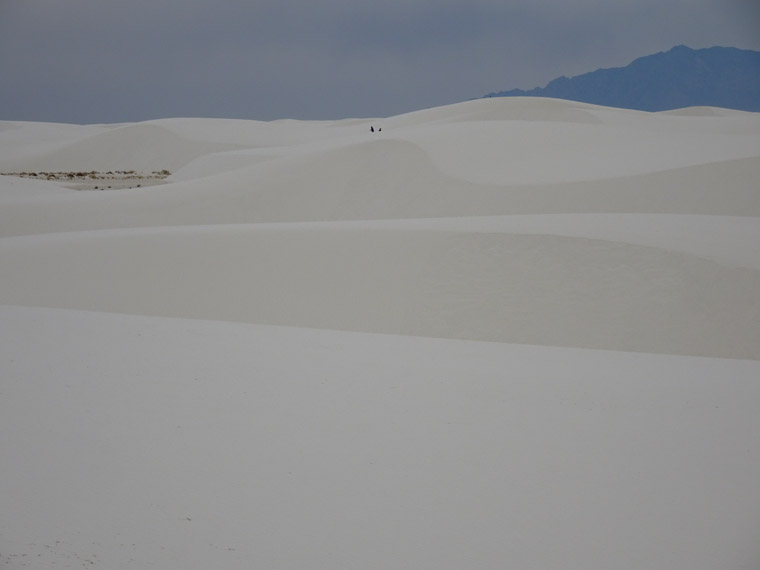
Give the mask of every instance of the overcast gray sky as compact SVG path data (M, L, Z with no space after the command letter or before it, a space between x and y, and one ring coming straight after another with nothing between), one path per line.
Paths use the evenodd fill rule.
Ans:
M165 117L224 117L268 120L277 118L326 119L352 117L381 117L475 98L494 91L542 86L558 75L574 76L602 67L626 66L633 59L683 44L696 48L718 45L760 50L760 0L0 0L0 119L83 123L122 122Z

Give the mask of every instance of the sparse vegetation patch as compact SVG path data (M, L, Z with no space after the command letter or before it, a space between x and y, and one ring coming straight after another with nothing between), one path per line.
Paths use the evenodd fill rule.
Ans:
M134 170L86 171L66 171L16 172L0 173L5 176L11 176L41 180L60 181L73 184L70 188L81 190L102 190L114 188L118 189L138 187L160 184L172 173L168 170L164 169L150 172L138 172ZM94 181L98 181L98 185L93 185Z

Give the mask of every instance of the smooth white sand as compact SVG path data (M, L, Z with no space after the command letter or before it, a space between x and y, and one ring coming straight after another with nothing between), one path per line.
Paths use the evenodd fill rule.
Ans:
M216 226L212 227L72 233L0 240L0 257L4 268L0 281L4 303L285 325L423 336L741 358L760 357L760 270L725 264L682 253L612 241L549 235L455 232L428 230L295 229Z
M760 362L443 340L3 306L0 348L3 376L0 415L3 475L0 479L0 558L11 568L46 568L88 565L110 568L503 568L755 568L758 558L760 451L757 438Z
M0 563L10 567L243 568L535 567L540 568L757 568L760 464L760 381L760 116L710 108L650 114L554 100L517 98L476 101L383 119L323 122L172 119L129 125L86 126L0 122L0 172L169 168L173 173L165 186L97 193L74 191L54 183L0 176L0 431Z

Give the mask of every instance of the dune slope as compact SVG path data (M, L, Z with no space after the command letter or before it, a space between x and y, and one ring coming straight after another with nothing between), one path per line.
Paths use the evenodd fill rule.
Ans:
M85 163L101 170L131 159L142 166L184 162L170 184L131 191L77 192L56 185L4 178L0 259L7 269L0 278L0 302L8 303L426 336L741 358L760 358L757 267L742 253L758 234L754 216L760 215L760 121L750 113L723 113L719 116L638 113L552 100L473 101L373 122L382 132L369 133L369 121L255 123L185 119L121 126L78 137L69 145L33 159L40 168ZM653 240L627 239L595 225L594 216L622 215L643 236L649 223L682 225L701 219L707 229L720 223L721 240L679 238L677 230ZM509 223L496 233L474 222L454 235L447 229L452 219L528 215L583 215L588 231L563 232L561 217L545 218L538 228L510 234ZM359 221L384 220L386 231ZM390 220L406 220L404 228L387 226ZM20 136L34 125L5 132Z
M387 118L316 122L171 119L135 124L87 126L0 122L0 172L168 168L173 174L160 186L104 191L75 190L57 182L0 175L0 432L0 567L210 568L461 568L465 567L754 569L758 566L760 413L760 116L713 108L651 114L548 99L510 98L481 100Z

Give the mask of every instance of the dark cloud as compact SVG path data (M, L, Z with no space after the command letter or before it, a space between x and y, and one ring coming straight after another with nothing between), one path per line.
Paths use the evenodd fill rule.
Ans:
M625 65L636 57L684 43L696 47L727 45L760 50L760 9L756 0L580 0L573 2L554 0L390 0L383 2L364 0L252 0L131 0L0 0L0 119L82 122L119 122L171 116L216 116L267 119L284 117L305 118L333 118L349 116L381 116L473 98L494 90L542 85L557 75L574 75L602 67Z

